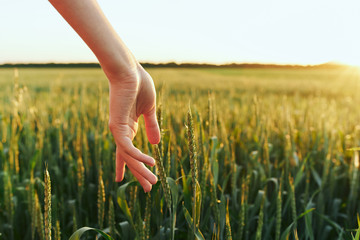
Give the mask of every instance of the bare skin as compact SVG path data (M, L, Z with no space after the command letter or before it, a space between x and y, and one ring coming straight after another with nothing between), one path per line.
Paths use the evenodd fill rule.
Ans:
M144 115L146 131L148 139L151 144L157 144L160 140L160 132L156 117L156 94L154 84L150 75L143 69L112 27L95 0L48 0L85 42L94 53L109 81L110 98L109 105L109 127L112 133L116 143L116 181L120 182L124 179L125 166L126 164L142 186L145 192L149 192L154 184L157 182L157 178L144 164L154 166L155 162L153 158L144 154L133 145L132 141L137 133L139 116Z

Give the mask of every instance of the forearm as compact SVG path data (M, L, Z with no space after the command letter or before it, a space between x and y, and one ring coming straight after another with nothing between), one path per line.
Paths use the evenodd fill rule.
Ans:
M137 62L129 50L120 38L111 25L100 8L96 0L49 0L49 1L85 42L96 56L103 69L107 75L110 81L121 76L126 76L133 73L137 68Z

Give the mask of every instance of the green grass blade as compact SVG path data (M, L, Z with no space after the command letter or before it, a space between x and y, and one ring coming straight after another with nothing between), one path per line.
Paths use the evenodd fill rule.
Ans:
M218 140L217 137L213 137L211 138L212 142L212 145L210 157L210 164L212 169L212 173L214 178L214 185L217 186L219 173L219 165L217 159L216 149Z
M200 222L201 206L202 198L200 185L198 181L196 179L196 185L195 200L194 198L195 204L195 208L194 219L196 226L198 226Z
M205 239L203 235L199 229L200 228L196 228L195 232L193 228L194 224L193 219L191 217L188 211L184 205L183 203L183 212L186 220L188 224L188 225L192 231L193 232L194 232L197 239L198 240L205 240Z
M94 231L98 233L107 240L114 240L113 238L104 232L98 229L87 227L83 227L77 230L77 231L73 233L69 239L70 240L80 240L82 235L86 232L89 231Z
M128 204L126 200L126 191L127 187L137 185L137 182L133 181L131 182L129 182L119 187L117 191L117 201L120 207L126 216L132 227L135 229L134 220L129 208Z
M287 237L292 229L292 228L295 223L295 221L293 221L285 230L282 234L280 239L282 240L286 240L287 238ZM315 208L310 208L312 209L309 209L299 215L296 219L297 220L298 220L305 216L309 213L315 210Z
M356 234L354 238L354 240L359 240L360 238L360 223L359 214L357 214L358 230L357 228Z
M176 210L178 202L179 196L179 191L178 186L173 178L169 177L168 176L167 180L169 184L172 197L172 201L171 222L171 239L174 239L175 235L176 217Z

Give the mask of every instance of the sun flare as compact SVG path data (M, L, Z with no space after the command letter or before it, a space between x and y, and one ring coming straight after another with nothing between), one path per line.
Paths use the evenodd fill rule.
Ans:
M341 63L352 66L356 67L360 67L360 58L354 58L350 57L346 60L341 61Z

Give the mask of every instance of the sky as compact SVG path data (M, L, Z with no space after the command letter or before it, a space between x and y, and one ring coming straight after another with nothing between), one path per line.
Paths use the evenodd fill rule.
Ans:
M99 0L100 5L117 32L139 61L146 62L190 62L224 64L234 62L292 64L317 64L332 61L355 65L360 65L360 1L356 0L246 0L184 0L180 1L168 0ZM19 62L96 62L95 56L48 2L44 0L0 0L0 63Z

